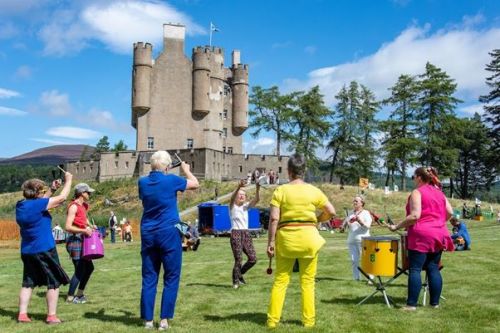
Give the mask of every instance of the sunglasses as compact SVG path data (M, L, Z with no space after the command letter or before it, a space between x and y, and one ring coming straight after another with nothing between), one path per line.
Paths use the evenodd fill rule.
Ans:
M413 180L417 177L414 175L412 175L411 178Z

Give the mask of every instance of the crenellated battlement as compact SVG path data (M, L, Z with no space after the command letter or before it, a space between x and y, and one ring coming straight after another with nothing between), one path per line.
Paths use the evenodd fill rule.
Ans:
M152 44L147 42L146 43L142 42L137 42L133 44L134 50L146 49L151 50L152 50Z

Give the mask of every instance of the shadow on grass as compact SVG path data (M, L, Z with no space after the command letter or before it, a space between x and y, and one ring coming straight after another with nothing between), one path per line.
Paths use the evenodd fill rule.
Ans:
M120 312L124 314L120 315L114 315L106 314L104 309L102 307L98 312L94 313L95 312L87 312L84 314L84 318L95 319L105 322L120 322L126 325L133 326L143 326L143 321L139 318L134 316L134 313L128 311L120 310Z
M338 278L326 277L317 277L315 278L316 282L327 281L345 281L345 279Z
M335 297L331 299L327 300L321 300L322 303L331 304L357 304L363 300L368 295L361 297L349 297L351 298L343 297ZM363 303L364 304L381 304L385 305L385 301L383 296L380 292ZM388 295L396 305L401 304L406 304L406 297L395 297Z
M223 284L219 284L203 283L189 283L185 285L188 286L200 286L209 287L226 288L232 288L232 286Z
M258 324L265 324L265 323L267 319L267 314L265 313L236 313L238 314L233 314L223 317L224 316L206 315L204 316L205 320L209 320L215 322L220 322L225 321L236 320L242 322L252 322Z
M16 322L17 322L17 319L18 313L17 309L13 311L2 308L0 308L0 316L9 318ZM29 315L32 320L43 321L45 321L46 317L46 313L40 313L42 314L36 313L30 313Z

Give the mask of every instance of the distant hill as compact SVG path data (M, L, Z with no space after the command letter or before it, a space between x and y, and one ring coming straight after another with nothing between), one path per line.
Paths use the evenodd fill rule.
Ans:
M40 148L24 154L10 158L0 159L0 165L11 164L21 165L26 164L60 164L70 160L76 160L81 158L83 152L86 157L91 155L95 151L95 147L84 145L55 145L48 147Z

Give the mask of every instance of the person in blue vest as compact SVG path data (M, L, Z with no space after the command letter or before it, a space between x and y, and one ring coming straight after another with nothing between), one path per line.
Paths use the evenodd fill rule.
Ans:
M55 180L49 188L43 181L38 179L31 179L24 182L22 188L24 199L16 203L16 221L20 228L21 240L21 257L23 264L23 273L22 286L19 296L19 311L17 319L19 323L28 323L32 320L28 315L28 308L33 290L36 286L47 286L46 296L47 310L46 324L59 324L63 322L56 316L60 285L65 285L69 283L69 278L60 263L54 239L52 235L51 227L52 219L49 210L63 204L71 190L72 174L65 172L65 185L59 195L52 196L61 185L60 180Z
M450 218L450 222L456 231L451 236L454 242L456 251L466 250L470 250L471 239L466 226L464 222L460 221L455 217Z
M150 161L152 171L146 176L140 178L138 182L139 196L143 205L143 212L141 222L142 289L141 294L141 317L145 322L145 328L153 330L154 307L161 264L164 270L163 281L163 287L160 316L159 330L165 330L169 328L169 320L173 318L180 280L182 261L182 237L176 226L180 221L177 203L177 193L187 190L193 190L199 188L199 183L196 177L191 173L189 164L181 162L180 167L186 178L167 173L173 161L167 151L157 151L151 157Z

